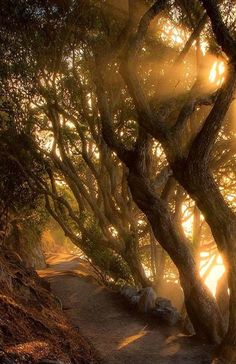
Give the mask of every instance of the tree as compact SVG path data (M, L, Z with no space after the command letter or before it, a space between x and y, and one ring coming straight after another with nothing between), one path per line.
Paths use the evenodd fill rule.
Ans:
M201 1L211 21L213 31L217 42L229 59L227 77L217 95L212 94L202 96L201 91L201 81L195 83L187 99L179 109L178 116L172 125L164 113L154 111L161 107L156 103L155 108L150 103L144 89L141 85L137 67L137 59L150 23L167 5L167 1L156 1L142 17L137 30L128 43L121 66L122 75L133 99L138 116L137 121L141 129L140 135L135 148L136 165L134 170L134 163L130 164L130 156L117 141L105 114L106 110L102 116L104 129L103 134L112 149L116 149L119 156L130 167L129 184L135 201L148 217L154 231L158 215L160 220L166 214L158 211L161 207L161 201L155 201L153 193L147 194L145 163L140 157L148 144L148 136L142 131L144 130L160 142L164 149L175 178L186 190L195 201L205 217L211 229L219 250L224 258L228 276L230 293L230 317L228 331L221 345L221 355L231 358L235 355L235 334L236 330L235 307L236 298L235 293L235 285L236 279L235 262L236 250L235 239L236 233L235 214L223 198L211 172L210 165L212 150L227 112L232 101L235 88L235 41L232 36L229 28L225 24L217 6L213 1ZM202 120L198 131L189 135L186 144L185 133L189 120L196 108L207 103L212 103L212 107L206 118ZM196 318L194 304L198 301L204 291L195 284L193 289L187 286L185 279L181 277L185 295L186 305L192 321ZM193 268L195 263L187 257L187 252L184 259L191 267L187 267L188 275L193 275L193 282L197 281ZM186 274L180 270L184 265L184 261L178 262L176 258L176 263L180 271L180 276ZM168 232L170 228L164 220L162 226L168 226ZM173 251L169 251L170 256L174 258ZM132 17L132 3L129 11ZM170 244L171 238L164 240ZM160 226L156 234L160 234ZM183 252L183 246L178 250ZM211 311L217 310L211 306ZM177 247L176 240L173 246ZM193 293L196 288L193 302ZM161 237L157 238L161 242Z
M117 280L121 278L129 283L133 280L137 285L144 286L152 285L146 276L139 257L139 237L149 235L149 228L142 219L143 226L137 226L135 220L140 213L133 203L128 190L125 176L126 170L108 148L99 134L99 123L98 110L92 98L90 81L84 69L84 74L78 73L77 68L83 69L84 65L77 55L78 49L70 48L66 53L66 59L62 63L62 73L55 78L55 63L59 62L58 57L61 38L56 45L58 49L54 58L54 42L45 50L45 31L55 33L49 28L40 33L40 27L43 21L35 12L40 9L40 4L19 4L16 10L17 16L14 20L17 27L21 26L23 12L31 14L25 27L35 28L38 21L38 36L31 41L29 48L25 47L24 39L18 38L18 46L22 53L30 58L25 62L22 58L22 68L16 68L20 61L12 58L13 67L5 77L2 72L2 80L8 100L12 100L19 112L12 112L12 116L15 135L25 148L15 153L13 147L9 152L10 158L15 158L33 190L44 195L48 211L61 226L67 236L77 245L99 266ZM55 22L56 31L66 31L58 18L54 19L49 5L47 16L48 21ZM4 44L12 40L9 36L9 25L5 18L6 28L2 34L6 37ZM47 55L37 54L38 42L42 42L42 48ZM41 165L42 173L32 170L32 163ZM18 77L22 86L14 85L13 79ZM29 73L25 76L24 70L28 67ZM32 159L25 158L25 154L30 155ZM13 43L14 54L17 48ZM67 20L72 21L70 13ZM20 106L24 103L25 110ZM78 12L77 6L73 11ZM28 28L26 34L30 36ZM12 140L8 139L9 146Z
M27 14L24 38L20 29L22 13L3 19L6 24L3 34L10 40L17 38L21 52L26 53L28 57L23 69L28 71L26 79L21 69L19 78L26 89L33 84L34 122L39 130L53 133L53 145L49 152L41 146L35 129L30 135L34 142L35 158L44 165L47 176L46 183L23 165L31 179L38 182L38 186L45 195L48 209L68 234L72 234L72 223L77 226L76 234L91 235L86 219L78 214L85 208L95 218L101 233L98 246L107 245L132 265L138 255L137 247L142 233L133 239L137 230L136 221L131 221L132 214L141 216L131 200L129 188L135 203L146 216L156 239L169 255L178 268L181 284L184 291L186 308L197 333L215 342L219 342L225 333L220 312L215 299L204 284L199 274L199 267L181 225L182 187L196 203L210 227L219 250L223 255L229 276L230 298L230 321L229 328L222 345L222 356L234 357L236 322L233 306L235 302L235 215L223 198L211 171L222 171L226 163L230 163L233 153L231 146L235 136L222 129L223 120L229 118L227 111L232 101L235 84L235 42L232 35L234 30L234 19L225 20L225 12L230 1L222 6L222 16L213 1L195 1L190 3L183 0L174 2L163 1L130 1L129 8L113 6L113 2L79 2L76 7L71 2L61 7L57 4L40 11L41 3L21 5ZM206 57L202 57L201 48L204 41L207 45L207 56L224 58L220 46L229 59L229 63L225 81L221 85L209 87ZM176 51L169 37L166 42L162 32L168 20L174 28L185 27L188 40L182 50ZM124 239L123 229L129 238L123 252L117 248L117 241L108 229L110 223L119 233L119 239ZM64 180L71 191L71 196L63 196L57 182ZM87 153L92 144L99 152L99 158ZM107 157L109 161L98 177L97 172ZM156 157L155 148L164 151L165 157ZM177 70L179 75L173 80L167 75ZM126 247L135 246L130 259ZM70 199L72 195L79 206L79 212ZM16 26L13 32L9 24L13 21ZM119 182L112 186L114 174ZM164 177L164 183L158 187L158 182ZM209 26L208 16L211 21L213 34ZM115 190L115 209L112 194ZM86 172L78 171L82 165ZM121 211L125 213L125 219L120 216ZM43 113L45 123L40 122ZM25 33L30 41L25 42ZM129 190L125 181L126 173ZM196 40L196 53L193 47ZM93 233L90 240L96 239ZM85 187L90 180L89 189ZM126 217L129 222L125 227Z

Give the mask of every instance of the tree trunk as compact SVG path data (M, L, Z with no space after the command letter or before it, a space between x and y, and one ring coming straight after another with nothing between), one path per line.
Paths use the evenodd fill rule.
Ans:
M152 283L147 277L141 262L140 257L138 243L137 238L136 240L134 236L129 236L129 240L127 244L126 245L126 249L124 253L125 254L122 254L123 259L126 261L129 267L133 277L136 285L140 287L148 287L152 286Z
M201 267L201 246L200 248L201 240L201 225L200 212L196 205L195 205L194 209L193 222L193 231L192 240L194 251L195 258L199 271Z
M224 318L225 317L226 317L228 322L228 318L227 318L229 311L229 301L228 284L228 280L226 272L222 275L222 277L218 280L217 284L216 293L216 299L219 307Z
M195 201L204 215L206 220L210 227L218 248L223 258L228 278L228 284L230 292L229 323L228 331L221 345L220 350L221 355L229 361L236 357L236 278L236 214L231 210L221 194L212 174L204 168L204 165L197 161L192 161L180 171L179 167L174 166L173 170L176 177Z
M228 281L230 290L229 313L229 325L227 333L222 342L219 349L219 355L225 360L229 363L235 363L236 357L236 257L236 249L233 253L232 250L229 258L228 256L229 263L230 261L228 272Z
M211 342L219 342L223 336L224 332L222 317L215 299L210 292L201 279L195 262L190 250L185 241L185 237L181 235L181 232L171 219L171 217L164 202L156 196L154 191L151 186L149 180L143 176L130 170L128 178L129 186L134 200L138 206L146 215L151 225L156 238L169 255L177 267L179 272L180 280L184 292L186 309L191 320L197 335L207 338Z
M164 249L160 246L155 246L155 252L156 268L155 285L158 287L160 285L164 278L165 269L166 259L166 255Z

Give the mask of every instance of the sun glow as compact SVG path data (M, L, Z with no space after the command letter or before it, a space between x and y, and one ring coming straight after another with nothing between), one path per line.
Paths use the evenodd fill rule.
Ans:
M200 274L204 279L207 286L214 295L216 294L217 283L224 273L225 269L222 258L219 254L216 256L208 251L204 251L204 245L200 254ZM183 217L182 226L187 237L192 241L193 233L193 228L194 218L190 208L189 208L187 204L182 204L182 211ZM203 224L204 218L201 213L200 220Z
M159 20L158 29L158 33L160 34L160 38L169 45L176 47L177 46L182 46L187 40L190 35L190 33L185 29L177 25L168 19L162 18Z
M225 271L225 269L222 258L219 254L216 260L216 263L213 265L205 279L205 282L208 287L215 297L217 285L219 279L221 278ZM202 261L201 266L200 275L203 276L206 271L211 263L209 259L209 265L208 265L203 268L203 263Z
M223 61L215 61L212 66L209 75L209 81L211 84L215 84L218 87L222 85L224 81L225 77L224 75L225 73L225 65Z
M217 55L212 52L210 45L203 32L199 38L199 43L195 40L181 62L175 62L182 50L184 50L187 43L190 38L191 34L187 28L179 25L175 22L165 18L166 17L161 17L156 24L155 22L152 29L153 36L157 37L160 41L170 49L170 54L167 51L163 52L163 60L161 60L160 64L156 63L157 69L153 68L153 75L157 76L157 81L161 86L159 89L159 94L163 99L171 93L174 97L186 91L186 87L190 87L191 84L194 84L197 77L201 82L201 88L203 92L212 92L221 87L225 80L227 69L227 61L224 55ZM172 77L166 82L164 82L162 77L165 76L169 77L169 72L172 72ZM169 62L169 54L173 58L173 62Z

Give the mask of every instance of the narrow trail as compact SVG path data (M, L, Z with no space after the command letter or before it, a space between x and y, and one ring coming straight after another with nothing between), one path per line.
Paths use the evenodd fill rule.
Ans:
M159 326L145 317L140 317L125 305L121 297L116 293L98 284L89 264L75 256L69 255L58 255L48 257L48 268L39 272L39 274L50 282L52 290L57 297L61 300L64 312L69 318L74 327L78 327L83 336L89 339L97 351L103 362L107 364L202 364L208 364L211 362L210 357L211 348L206 345L200 344L189 338L179 334L177 330Z

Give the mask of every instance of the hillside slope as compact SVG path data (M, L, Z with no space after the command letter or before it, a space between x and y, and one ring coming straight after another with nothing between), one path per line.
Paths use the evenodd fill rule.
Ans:
M93 350L83 337L79 334L77 328L72 328L62 313L59 300L55 298L49 289L49 285L42 280L33 269L29 268L26 269L20 257L13 253L7 252L0 256L0 363L7 364L11 364L15 363L22 364L30 363L35 364L51 363L70 364L93 364L98 363Z

